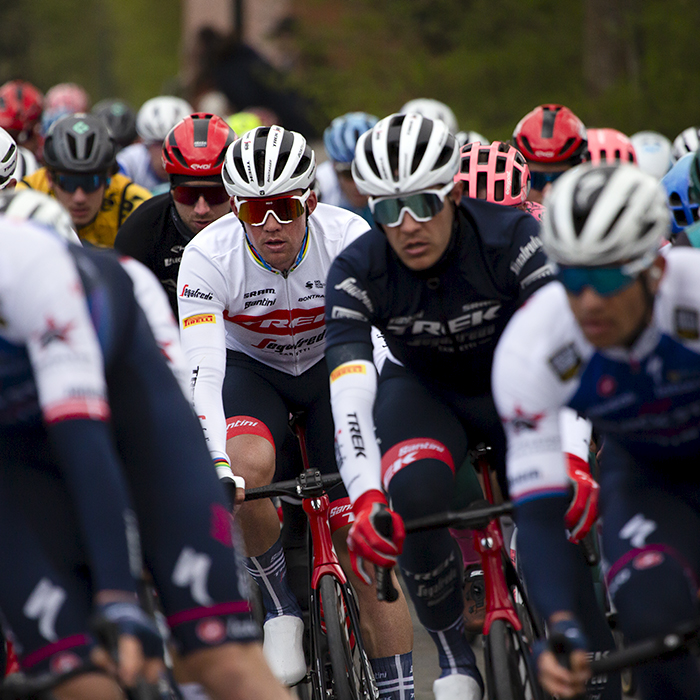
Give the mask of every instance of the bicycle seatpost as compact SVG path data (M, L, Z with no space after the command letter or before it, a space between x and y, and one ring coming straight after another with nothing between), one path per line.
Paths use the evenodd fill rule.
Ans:
M375 571L377 595L378 600L382 601L393 602L398 599L398 592L394 586L391 575L391 568L379 567L375 567ZM383 506L381 510L374 518L375 526L378 532L387 539L391 539L393 532L391 516Z

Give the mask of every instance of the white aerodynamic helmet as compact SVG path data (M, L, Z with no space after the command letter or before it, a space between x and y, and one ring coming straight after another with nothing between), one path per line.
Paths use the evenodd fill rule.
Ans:
M668 171L672 164L671 153L672 145L670 139L658 132L646 130L635 133L630 137L637 157L637 164L639 168L660 180Z
M604 266L624 262L640 261L640 270L652 262L663 238L669 236L670 218L664 189L656 179L635 166L626 164L599 166L585 163L569 170L556 180L544 202L546 209L542 223L541 236L544 250L555 263L573 266Z
M674 139L671 152L673 163L677 162L685 154L697 151L700 147L700 128L693 126L685 129Z
M446 124L451 134L456 135L459 129L456 117L452 109L447 105L435 99L429 98L417 98L407 102L398 112L402 114L413 113L417 113L429 119L433 120L440 119Z
M0 189L3 189L8 184L16 169L18 157L18 148L15 141L6 130L0 127Z
M54 198L47 194L31 189L14 190L0 193L0 214L21 221L32 221L50 229L69 242L81 245L82 244L73 226L69 212Z
M359 191L363 194L375 197L392 196L416 192L452 182L460 167L460 156L458 143L443 121L428 119L417 113L393 114L379 121L373 128L361 135L358 141L352 166L352 174Z
M245 197L263 197L283 194L298 189L307 190L314 181L316 169L316 161L314 152L301 134L275 125L270 127L261 126L247 132L237 139L228 147L222 171L222 179L227 192L230 196Z
M159 96L147 100L138 111L136 119L136 130L141 139L147 143L161 143L172 128L184 118L194 112L192 106L184 99L172 96Z

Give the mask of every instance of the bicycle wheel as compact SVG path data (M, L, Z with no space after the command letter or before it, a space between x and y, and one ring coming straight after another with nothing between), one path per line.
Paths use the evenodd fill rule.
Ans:
M336 700L376 700L378 694L372 670L363 646L359 626L359 617L353 593L348 584L341 584L334 576L324 574L319 583L320 601L326 630L328 654L330 659L333 693Z
M508 623L502 620L495 620L484 640L484 653L490 700L542 700L542 693L537 680L523 636Z

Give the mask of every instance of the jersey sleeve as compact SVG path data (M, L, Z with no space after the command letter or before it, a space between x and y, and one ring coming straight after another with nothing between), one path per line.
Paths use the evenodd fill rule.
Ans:
M78 273L68 253L58 241L40 240L30 265L14 270L18 282L3 297L3 319L17 341L25 344L31 364L41 409L50 440L77 514L96 590L135 590L131 566L134 553L130 552L127 528L131 510L126 487L108 421L110 416L103 367L103 358L91 320Z
M553 270L542 248L542 244L539 234L540 225L532 216L522 216L517 223L509 255L509 269L514 278L518 288L518 301L520 305L542 286L553 279Z
M351 271L350 263L341 255L331 266L327 284L326 321L328 336L334 340L326 345L326 354L330 375L331 404L335 427L336 461L351 503L368 490L381 490L381 456L374 432L373 408L377 387L377 372L371 358L377 331L372 328L372 319L375 306L366 288Z
M226 357L226 338L223 315L226 295L226 281L222 273L207 255L197 247L190 245L185 249L178 276L178 303L180 322L180 335L190 377L191 399L200 421L213 459L229 461L226 452L226 426L222 396Z
M151 193L145 188L131 181L125 185L122 195L120 206L118 221L118 227L122 225L138 206L152 197Z
M376 304L372 299L361 275L354 271L353 256L348 256L347 251L335 259L328 274L326 289L326 324L327 330L326 349L345 343L371 343L371 330Z

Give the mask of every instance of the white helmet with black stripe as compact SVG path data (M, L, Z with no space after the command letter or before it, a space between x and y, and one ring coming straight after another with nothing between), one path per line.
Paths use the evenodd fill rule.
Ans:
M360 136L356 147L352 170L353 178L360 192L373 197L392 196L417 192L452 182L460 167L460 156L458 143L443 121L429 119L417 113L393 114L381 120L371 129Z
M592 267L639 261L641 270L652 262L664 237L668 236L670 228L670 217L664 190L656 178L629 164L598 166L585 163L567 171L555 181L544 203L546 209L542 223L541 236L544 249L553 261L562 265Z
M14 174L16 169L18 158L18 148L15 141L6 130L0 127L0 189L2 189L7 185Z
M247 132L237 139L228 147L222 172L223 183L229 195L243 198L266 197L283 194L298 189L306 191L314 181L316 169L316 161L314 152L301 134L275 125L269 127L261 126Z

